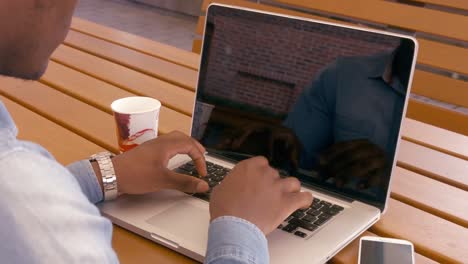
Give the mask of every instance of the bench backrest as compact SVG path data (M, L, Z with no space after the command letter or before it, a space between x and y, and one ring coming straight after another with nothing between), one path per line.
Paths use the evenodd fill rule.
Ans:
M382 29L415 35L420 45L417 65L412 88L412 92L415 96L410 99L407 116L414 119L463 134L468 135L468 0L419 0L413 1L405 0L395 1L373 0L319 0L315 1L303 0L259 0L255 1L241 0L204 0L196 31L197 35L193 44L193 52L200 52L204 25L205 21L206 9L210 3L216 2L297 16Z

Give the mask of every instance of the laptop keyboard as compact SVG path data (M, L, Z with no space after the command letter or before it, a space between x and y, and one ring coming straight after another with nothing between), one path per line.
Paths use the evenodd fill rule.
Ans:
M212 189L219 184L230 171L231 170L221 166L207 161L206 164L207 172L207 176L200 179L205 180L208 184L210 188L208 192L204 193L199 193L193 195L193 196L204 200L209 201ZM193 160L183 165L176 169L176 172L196 177L200 177L195 166Z
M299 237L305 238L317 231L323 226L340 213L345 209L343 207L318 198L314 198L313 202L311 206L305 209L300 209L296 211L287 218L282 224L278 226L278 229L291 233Z
M332 219L343 211L343 207L315 197L310 207L303 209L299 209L289 216L278 228L284 231L295 235L302 238L306 238L317 231ZM212 189L218 185L231 170L211 162L206 162L207 172L207 177L200 178L207 182L210 188L207 193L193 194L193 196L209 202ZM195 166L193 161L191 161L182 165L175 170L176 172L196 177L200 177Z

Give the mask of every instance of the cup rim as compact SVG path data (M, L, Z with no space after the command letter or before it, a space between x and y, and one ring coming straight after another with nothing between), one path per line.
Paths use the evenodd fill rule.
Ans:
M132 97L127 97L121 98L116 100L111 103L111 108L113 112L121 114L142 114L155 111L160 109L162 105L160 101L156 99L150 97L140 96L130 96ZM132 101L135 100L147 100L145 101L149 103L153 103L155 104L143 110L128 111L124 111L120 109L119 108L121 103L127 101Z

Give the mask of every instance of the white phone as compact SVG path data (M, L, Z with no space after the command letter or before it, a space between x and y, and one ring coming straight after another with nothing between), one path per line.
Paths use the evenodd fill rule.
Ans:
M358 262L360 264L392 264L396 263L401 264L414 264L414 247L412 243L408 241L404 240L387 238L377 237L365 236L360 239L359 259Z

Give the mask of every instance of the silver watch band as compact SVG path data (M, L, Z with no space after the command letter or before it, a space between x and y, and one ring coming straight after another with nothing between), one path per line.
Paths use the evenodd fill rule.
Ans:
M117 180L111 158L115 155L109 152L101 152L91 156L90 161L94 161L98 163L102 177L103 186L104 192L104 200L107 201L117 198L118 193L117 184Z

